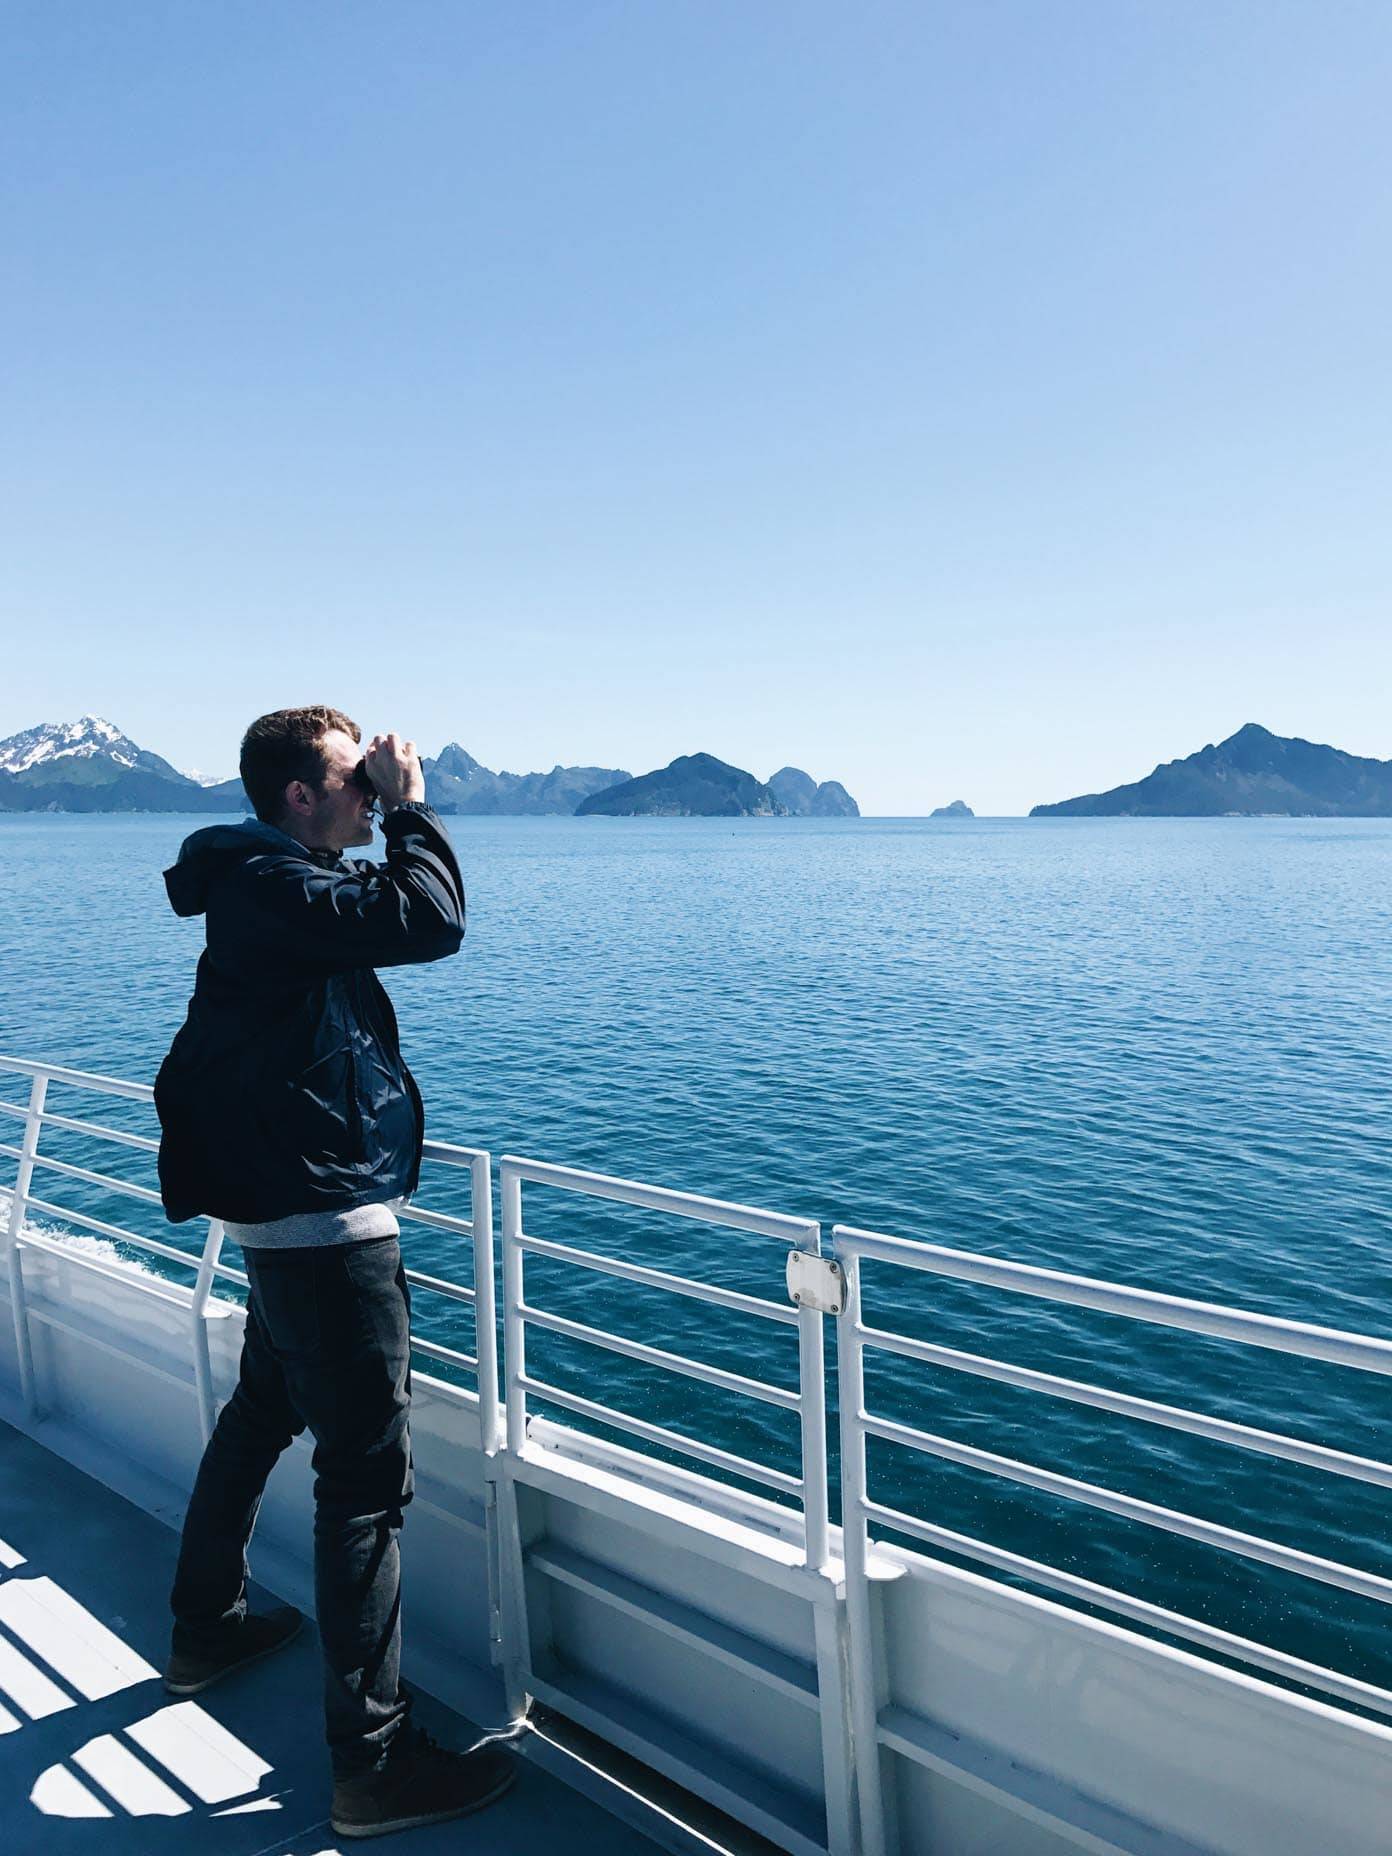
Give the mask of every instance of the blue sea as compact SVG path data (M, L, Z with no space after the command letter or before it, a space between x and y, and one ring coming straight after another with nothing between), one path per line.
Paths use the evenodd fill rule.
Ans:
M470 889L469 937L459 960L386 974L435 1137L555 1161L1318 1323L1392 1337L1392 821L460 820L450 822ZM196 819L40 816L0 818L0 1051L148 1080L183 1017L202 928L171 915L159 875ZM1387 1492L901 1359L872 1370L871 1406L949 1436L1392 1576ZM923 1277L868 1269L866 1313L875 1324L1386 1458L1392 1395L1387 1379ZM1388 1685L1392 1644L1382 1608L1086 1509L884 1447L872 1449L872 1492L903 1508ZM791 1331L546 1262L530 1262L532 1301L788 1385L796 1378ZM553 1381L783 1468L797 1466L791 1417L568 1341L535 1334L528 1361ZM781 1299L781 1249L769 1241L528 1188L527 1228ZM48 1197L169 1238L139 1207L49 1176ZM472 1347L468 1311L418 1296L417 1330ZM405 1242L417 1266L468 1277L451 1239L414 1227ZM466 1211L461 1181L428 1172L421 1203ZM78 1111L148 1127L149 1113L87 1098ZM73 1137L50 1151L110 1168L113 1154ZM121 1154L128 1178L153 1178L141 1154Z

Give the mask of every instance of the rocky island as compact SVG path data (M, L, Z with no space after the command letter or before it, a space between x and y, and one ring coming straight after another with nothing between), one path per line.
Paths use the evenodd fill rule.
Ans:
M1329 746L1278 736L1259 725L1249 723L1218 745L1210 744L1188 757L1161 764L1142 780L1100 793L1033 807L1031 817L1072 816L1200 817L1207 816L1275 816L1361 817L1392 816L1392 762L1356 756Z
M974 811L964 801L957 799L946 805L935 808L929 813L930 818L957 819L971 819L975 817Z
M675 758L669 765L591 796L576 808L577 816L716 817L787 817L787 808L765 783L705 752Z
M782 768L769 777L767 785L791 816L836 817L860 817L859 806L841 783L833 780L817 783L803 770L789 766Z

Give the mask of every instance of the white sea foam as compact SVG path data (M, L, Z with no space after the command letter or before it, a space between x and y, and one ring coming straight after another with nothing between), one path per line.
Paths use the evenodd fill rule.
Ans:
M21 1235L39 1237L48 1242L57 1243L76 1254L106 1263L118 1265L145 1276L156 1277L157 1273L138 1258L125 1253L118 1244L95 1235L76 1232L50 1220L26 1216L21 1227ZM8 1234L13 1201L13 1191L0 1187L0 1231Z

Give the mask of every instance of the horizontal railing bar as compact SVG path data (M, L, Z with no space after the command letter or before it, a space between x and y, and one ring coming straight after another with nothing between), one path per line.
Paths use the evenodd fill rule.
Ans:
M643 1584L556 1541L540 1541L524 1549L526 1567L577 1590L613 1609L619 1616L656 1629L677 1642L732 1669L744 1679L768 1685L800 1706L816 1709L820 1701L816 1668L739 1626L726 1625L699 1607Z
M148 1103L154 1100L153 1086L134 1083L96 1073L89 1073L70 1068L19 1058L0 1056L0 1069L32 1077L44 1076L48 1080Z
M1145 1422L1384 1487L1392 1487L1392 1464L1346 1453L1298 1439L1043 1372L863 1326L856 1330L863 1343L898 1355Z
M199 1255L186 1253L152 1239L144 1237L87 1214L29 1195L26 1199L26 1207L62 1221L73 1223L115 1242L126 1244L161 1255L196 1270L200 1262ZM20 1241L26 1243L30 1241L28 1233L22 1233Z
M700 1468L674 1464L608 1438L598 1438L568 1425L562 1417L550 1417L532 1410L528 1416L528 1440L564 1454L578 1462L619 1474L721 1513L739 1523L801 1545L802 1517L798 1510L781 1503L767 1503L763 1497L706 1476Z
M476 1294L472 1288L435 1277L413 1269L406 1269L405 1275L409 1284L471 1304L476 1301Z
M832 1232L835 1247L844 1253L1135 1319L1392 1376L1392 1341L1140 1289L1121 1287L1092 1279L837 1225Z
M920 1519L868 1499L861 1505L864 1516L890 1529L1062 1593L1307 1686L1392 1717L1392 1692L1152 1603L975 1538Z
M1178 1535L1245 1559L1256 1561L1385 1603L1392 1603L1392 1580L1174 1510L888 1420L862 1413L859 1420L869 1435L967 1467L981 1469L1000 1478Z
M183 1252L176 1247L149 1238L133 1236L120 1240L197 1271L201 1260L197 1252L191 1255Z
M456 1383L422 1369L412 1374L415 1383L429 1386L433 1395L443 1396L447 1403L456 1404L462 1408L477 1412L484 1394L482 1385L476 1390ZM469 1522L459 1521L459 1525L470 1526Z
M523 1373L515 1381L521 1388L537 1397L645 1439L674 1449L696 1459L728 1470L743 1477L800 1497L804 1491L801 1479L750 1461L733 1453L702 1443L649 1421L636 1418L608 1406L550 1385Z
M21 1162L27 1157L22 1149L6 1142L0 1142L0 1155Z
M695 1379L746 1395L783 1408L795 1410L800 1408L800 1394L693 1360L687 1357L540 1310L527 1303L519 1303L517 1312L524 1321L547 1330Z
M83 1213L27 1195L25 1205L46 1215L74 1222L114 1242L131 1246L166 1258L196 1271L200 1265L200 1256L143 1236ZM26 1231L21 1234L20 1241L24 1247L37 1247L80 1260L83 1253L74 1251L61 1240ZM251 1287L248 1274L220 1261L212 1265L213 1274L232 1280L245 1288Z
M39 1118L44 1125L56 1127L151 1152L158 1152L160 1143L156 1138L139 1135L81 1119L44 1111Z
M134 1266L126 1260L95 1257L73 1249L59 1240L54 1240L35 1234L27 1234L20 1239L21 1247L53 1255L72 1265L134 1286L143 1292L187 1310L189 1306L189 1292L158 1277L137 1272ZM117 1348L113 1343L94 1341L103 1350L129 1358L129 1353Z
M160 1192L126 1180L44 1155L36 1152L32 1157L33 1164L68 1177L75 1178L151 1204L162 1204Z
M553 1241L523 1234L516 1240L524 1250L571 1263L582 1268L633 1281L785 1324L798 1325L798 1311L791 1307L717 1286L701 1283L657 1269L607 1257Z
M472 1220L413 1206L396 1207L397 1219L451 1232L457 1235L471 1237L473 1233Z
M76 1118L44 1112L37 1118L42 1125L55 1127L150 1152L158 1152L160 1142L153 1138L138 1135ZM0 1101L0 1112L27 1121L32 1111L20 1105ZM12 1154L18 1151L5 1146L0 1151Z
M476 1356L412 1335L410 1345L413 1350L433 1359L458 1365L476 1373L478 1369L478 1361Z
M499 1161L502 1170L526 1181L702 1221L726 1225L756 1234L773 1237L799 1246L818 1236L819 1228L815 1220L802 1219L736 1203L583 1170L507 1155Z
M430 1139L423 1143L422 1158L448 1165L470 1167L487 1156L487 1151Z
M114 1242L131 1246L196 1270L200 1264L200 1256L146 1237L92 1216L28 1194L25 1201L26 1209L36 1210L47 1216L76 1224ZM77 1255L59 1239L45 1239L39 1234L24 1231L19 1241L26 1246L35 1245L69 1255ZM212 1266L213 1272L249 1288L249 1277L243 1272L219 1261Z
M196 1270L201 1262L199 1257L79 1212L27 1194L25 1198L26 1209L35 1209L46 1215L72 1221L114 1242L126 1244L162 1256ZM60 1239L53 1239L25 1230L18 1240L26 1247L38 1247L71 1257L80 1257L82 1253L75 1252ZM249 1279L246 1274L222 1263L212 1265L213 1272L249 1288ZM0 1144L0 1154L5 1151L4 1144Z

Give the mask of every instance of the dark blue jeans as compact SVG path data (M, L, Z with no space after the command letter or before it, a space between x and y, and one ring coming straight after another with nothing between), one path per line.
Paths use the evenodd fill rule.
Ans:
M409 1293L395 1236L351 1244L305 1249L244 1251L251 1288L238 1386L222 1410L202 1460L186 1517L172 1597L175 1648L193 1651L218 1646L246 1612L247 1548L267 1479L282 1450L307 1426L314 1438L316 1615L324 1654L326 1731L336 1775L376 1767L404 1721L409 1704L399 1691L400 1611L398 1535L413 1487L408 1420L410 1397Z

